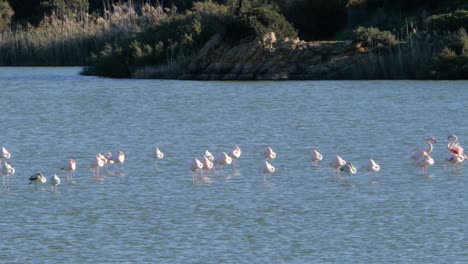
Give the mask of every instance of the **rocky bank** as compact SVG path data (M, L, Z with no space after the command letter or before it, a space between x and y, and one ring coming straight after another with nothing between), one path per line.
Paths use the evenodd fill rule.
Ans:
M287 39L274 43L273 47L269 47L260 39L233 46L223 43L221 35L214 35L204 46L189 62L186 66L179 70L178 76L174 76L174 71L167 77L162 71L154 77L159 78L169 77L173 79L194 80L300 80L349 79L356 67L363 58L363 48L349 41L316 41L306 42L298 39L292 40Z

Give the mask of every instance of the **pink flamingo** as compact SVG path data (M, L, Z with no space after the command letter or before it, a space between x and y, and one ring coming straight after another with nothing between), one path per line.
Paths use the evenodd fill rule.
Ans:
M202 162L203 166L201 176L203 181L206 182L210 179L207 176L207 172L214 168L214 164L213 163L207 156L203 156Z
M104 166L105 165L107 160L103 155L99 153L99 154L96 155L94 160L91 162L90 167L93 170L94 174L94 180L99 180L100 176L99 168Z
M192 170L193 175L192 179L195 184L197 182L197 178L196 173L203 168L203 163L199 160L196 158L194 158L191 163L190 168L191 172Z
M422 170L423 175L425 175L427 173L427 169L428 167L433 165L434 164L434 160L432 157L431 158L427 152L423 152L423 153L422 157L418 160L416 164L423 169Z
M317 167L319 166L319 162L322 161L323 157L321 153L314 149L312 152L312 156L311 160L312 164L313 167Z
M424 153L427 153L429 155L432 153L433 149L433 144L437 143L439 141L434 137L430 137L426 139L426 144L428 144L428 148L427 150L419 149L414 149L412 152L410 157L414 160L417 161L421 159L424 155Z
M328 165L334 169L334 176L339 176L339 174L340 168L346 164L346 161L344 159L337 155L334 160L332 160Z
M447 146L450 153L452 153L460 156L464 158L465 159L467 159L468 157L464 152L464 149L459 145L458 138L456 135L452 134L451 133L448 137L449 142Z
M233 161L233 172L237 171L236 170L236 159L239 159L241 155L241 150L239 146L234 146L236 147L232 150L231 155L230 155Z
M222 174L222 166L228 165L232 163L232 159L227 153L223 152L219 154L215 160L215 164L220 166L220 177Z
M72 178L72 174L76 169L76 165L77 165L75 160L74 159L70 159L65 165L60 168L61 170L65 170L67 173L67 179L68 183L74 183L73 179Z
M452 164L452 172L456 172L458 168L460 168L463 164L466 159L464 156L464 155L457 154L452 152L449 152L447 157L445 158L444 165L444 170L447 171L447 164Z

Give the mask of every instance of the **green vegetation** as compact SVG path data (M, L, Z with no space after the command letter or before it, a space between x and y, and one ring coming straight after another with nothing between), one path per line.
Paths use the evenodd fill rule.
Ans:
M177 76L185 70L193 57L214 35L219 34L224 44L232 47L274 31L278 40L299 38L307 40L338 39L344 40L351 39L359 45L363 63L355 67L349 78L391 79L410 78L426 78L445 79L467 78L468 38L466 32L468 25L468 4L463 0L298 0L183 0L179 1L157 0L0 0L0 65L46 65L50 66L85 65L84 74L121 78L151 76Z
M12 15L13 17L14 12L10 5L9 4L6 0L0 0L0 30L4 30L6 28L10 26Z

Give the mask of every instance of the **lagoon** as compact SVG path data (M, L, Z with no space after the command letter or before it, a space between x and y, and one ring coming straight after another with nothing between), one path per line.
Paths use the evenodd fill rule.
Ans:
M468 126L466 119L468 95L468 81L314 81L210 82L163 80L118 80L78 75L81 68L0 68L1 143L12 155L10 162L17 170L10 180L10 190L0 192L0 262L36 262L109 263L122 262L157 263L466 263L467 202L466 168L458 173L444 170L443 161L447 153L447 135L453 133L459 136L462 146L467 146ZM212 176L212 184L194 184L189 166L191 159L202 156L206 148L215 154L230 151L236 144L242 148L242 155L237 164L238 170L235 174L230 167L224 169L224 176ZM127 158L122 168L124 177L106 176L103 182L94 183L89 165L96 153L123 150ZM425 175L409 160L410 150L425 146L424 140L431 135L439 138L432 155L436 162ZM337 180L328 164L336 154L358 166L358 174ZM49 178L56 172L63 181L53 193L48 183L35 190L28 185L28 177L39 170ZM278 153L274 163L277 171L264 179L261 170L264 149L269 144ZM70 158L75 158L79 166L74 174L75 185L66 184L66 174L58 169ZM371 157L383 167L371 182L360 166ZM312 149L317 149L325 156L320 168L312 168L310 161ZM158 163L151 156L156 146L166 154Z

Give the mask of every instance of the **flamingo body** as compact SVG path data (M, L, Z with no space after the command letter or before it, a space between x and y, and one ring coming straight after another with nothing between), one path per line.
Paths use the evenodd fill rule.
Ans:
M37 188L37 184L40 183L45 183L47 180L45 176L40 172L38 172L29 177L31 178L28 179L30 180L29 185L32 183L34 183L35 187L36 190Z
M10 159L11 155L5 147L2 147L0 155L0 160L6 159L4 160L6 160Z
M60 168L62 170L66 171L67 173L67 177L68 183L73 183L72 173L76 170L76 165L77 165L75 160L74 159L70 159L65 165Z
M342 171L348 175L349 176L357 173L357 170L351 162L347 162L346 164L340 167L340 171Z
M270 146L268 146L264 152L264 158L269 159L274 159L276 158L276 154Z
M163 158L164 157L164 153L158 148L156 147L154 155L154 158L158 160Z
M57 187L60 183L60 178L55 174L51 177L50 182L51 186L52 184L52 191L56 191Z
M316 167L317 167L319 162L323 160L323 158L322 154L318 151L314 149L312 152L312 154L311 161L313 166Z

